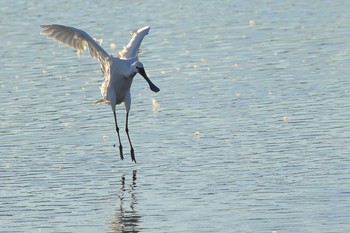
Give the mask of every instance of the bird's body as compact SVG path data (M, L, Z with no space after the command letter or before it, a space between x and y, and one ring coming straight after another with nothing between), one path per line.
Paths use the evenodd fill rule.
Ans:
M117 57L111 57L109 61L110 65L108 70L109 74L106 74L103 82L101 86L101 94L104 100L109 104L115 102L114 105L123 103L125 100L125 96L130 95L130 89L134 76L138 73L131 69L131 65L137 61L137 58L125 59L121 59Z
M126 125L125 129L127 134L131 150L131 159L135 162L134 150L130 139L128 127L128 119L131 103L131 97L130 90L134 77L137 73L141 74L148 83L152 91L157 92L160 90L151 82L146 74L142 63L138 61L138 51L144 36L148 34L150 27L145 27L140 29L133 33L132 37L129 43L123 50L119 52L118 57L110 55L100 46L100 42L92 38L90 35L83 31L76 28L53 24L54 25L42 25L43 30L42 34L47 36L47 37L58 41L69 47L76 48L80 55L86 48L90 51L91 56L99 60L102 74L103 74L104 80L100 88L103 99L100 101L111 105L114 115L116 130L118 136L120 156L123 160L123 154L116 114L116 105L124 103L126 112Z

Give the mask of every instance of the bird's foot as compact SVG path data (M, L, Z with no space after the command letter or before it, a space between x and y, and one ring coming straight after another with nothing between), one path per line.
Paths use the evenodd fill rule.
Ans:
M130 151L132 161L136 163L137 163L135 157L134 150L132 147Z
M123 154L122 145L120 145L119 147L120 157L122 161L124 158Z

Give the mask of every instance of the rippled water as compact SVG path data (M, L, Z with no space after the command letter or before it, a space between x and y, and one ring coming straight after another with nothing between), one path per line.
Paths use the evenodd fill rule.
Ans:
M348 1L210 1L181 1L157 1L9 1L0 5L1 70L0 91L2 113L0 120L0 232L348 232L350 228L350 179L349 138L350 126L349 59L350 49ZM147 25L151 26L150 34L143 41L143 53L140 58L152 80L162 90L157 94L152 93L140 76L136 76L132 89L133 101L129 126L138 164L134 164L130 161L126 134L122 134L126 158L123 162L119 160L112 112L108 106L92 104L100 98L99 88L101 80L98 63L86 55L78 59L73 51L41 36L39 24L57 23L78 27L87 31L96 38L103 38L106 50L114 53L130 40L128 31ZM119 122L125 124L123 108L118 107ZM159 102L158 112L152 110L152 98ZM116 43L117 49L112 48L111 43Z

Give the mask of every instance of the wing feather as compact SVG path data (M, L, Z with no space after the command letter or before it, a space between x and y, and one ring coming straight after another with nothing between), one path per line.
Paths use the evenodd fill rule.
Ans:
M150 27L148 26L146 26L132 33L132 37L130 41L127 46L125 46L123 50L119 52L119 57L123 59L127 59L129 58L136 57L138 54L140 47L141 43L143 39L148 33L150 29Z
M49 38L57 41L69 47L74 48L78 51L81 55L86 48L89 50L91 56L99 60L101 64L108 60L109 55L100 45L100 44L87 33L85 31L72 27L65 26L61 25L54 24L50 25L40 25L43 29L41 34L45 35Z

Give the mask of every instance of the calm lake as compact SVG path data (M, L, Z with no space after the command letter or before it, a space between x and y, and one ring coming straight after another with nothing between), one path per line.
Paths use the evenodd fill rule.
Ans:
M292 232L329 233L350 232L350 13L350 1L272 1L246 1L242 0L210 1L181 0L177 1L82 1L29 1L19 0L0 3L0 54L1 58L0 85L0 232L141 232L157 233L170 232L262 232L279 233ZM132 88L132 104L129 121L130 135L134 145L137 164L131 162L126 134L121 130L125 159L120 161L112 111L108 105L93 105L101 98L99 89L102 79L98 62L85 53L79 59L74 51L40 35L40 25L53 23L73 26L84 30L94 37L104 39L102 46L114 55L130 40L130 31L149 25L152 29L143 42L140 57L151 80L162 90L154 94L140 75L135 76ZM122 130L125 123L124 107L120 104L116 110Z

